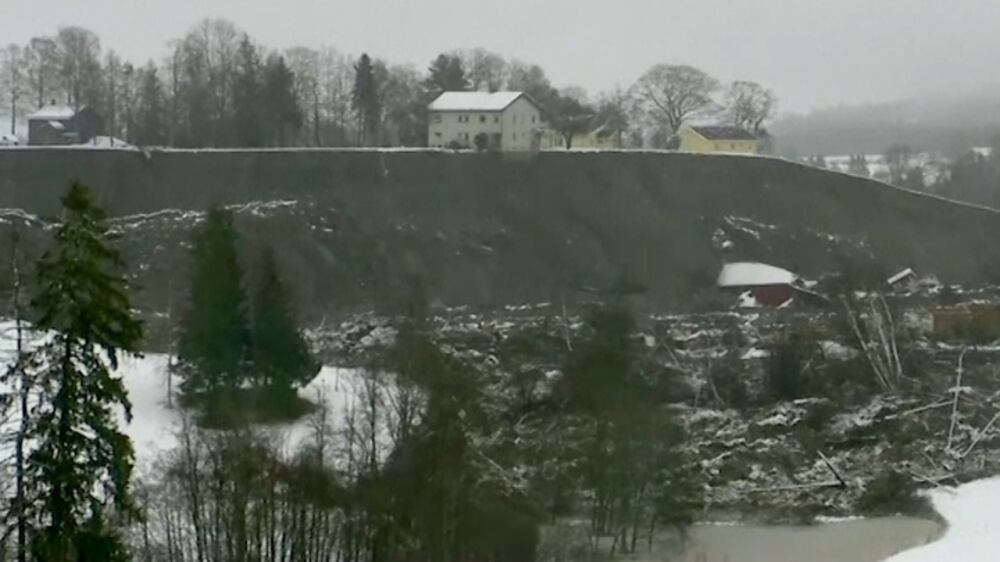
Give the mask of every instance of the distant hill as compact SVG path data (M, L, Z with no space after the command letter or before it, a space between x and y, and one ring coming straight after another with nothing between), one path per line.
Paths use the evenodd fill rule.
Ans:
M444 304L493 306L529 302L585 299L623 280L646 288L645 303L653 309L692 308L719 298L713 282L726 261L761 260L812 277L844 269L865 255L875 256L866 266L876 277L908 267L955 282L978 283L1000 277L1000 216L995 212L896 189L880 183L771 158L635 152L543 153L532 158L506 159L502 155L419 151L117 151L21 149L0 150L0 205L48 215L57 210L58 195L74 176L88 182L115 218L137 283L143 288L136 301L147 310L164 311L183 302L187 256L184 246L208 203L233 205L241 232L244 259L251 264L265 244L273 245L294 286L303 311L315 319L341 310L379 307L398 297L411 278L420 277L432 301ZM9 238L0 231L2 252Z
M779 153L788 156L862 154L882 153L889 145L902 143L910 145L919 151L938 152L951 155L967 150L971 147L988 145L991 138L1000 134L1000 87L978 93L916 98L895 102L864 105L845 105L821 109L806 114L788 115L778 120L772 128L777 140Z

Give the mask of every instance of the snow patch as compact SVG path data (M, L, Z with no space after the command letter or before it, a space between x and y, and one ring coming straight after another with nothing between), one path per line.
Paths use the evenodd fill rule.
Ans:
M852 348L835 341L827 340L818 342L824 357L827 359L838 360L842 361L852 359L858 355L858 351Z
M966 484L954 489L937 489L930 492L929 496L935 508L947 521L949 525L943 537L937 542L910 550L890 558L885 562L939 562L943 561L980 562L992 562L998 559L998 541L994 524L1000 513L1000 478L995 477Z
M737 306L740 308L760 308L761 304L756 299L750 291L747 291L739 295L738 300Z
M742 360L759 359L765 358L770 356L770 352L766 350L757 348L751 348L744 353L741 357Z

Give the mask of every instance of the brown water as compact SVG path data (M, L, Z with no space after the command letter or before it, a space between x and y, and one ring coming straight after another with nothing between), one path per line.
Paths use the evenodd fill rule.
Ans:
M657 540L652 552L640 550L637 560L644 562L879 562L899 552L937 540L943 533L943 525L929 520L905 517L886 517L802 526L728 525L697 524L690 528L685 545L679 545L676 537L665 535Z

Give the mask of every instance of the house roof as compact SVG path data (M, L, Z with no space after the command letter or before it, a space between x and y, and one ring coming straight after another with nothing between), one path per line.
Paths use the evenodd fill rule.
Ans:
M797 277L794 273L778 267L758 262L737 262L724 265L717 280L717 285L724 288L731 287L747 287L773 285L787 285L792 284L796 281Z
M39 109L28 116L28 120L37 120L56 121L67 120L72 118L78 113L69 106L61 105L49 105Z
M745 129L740 127L730 126L713 126L689 125L690 128L703 137L708 140L757 140L757 137Z
M887 285L894 285L905 279L916 276L915 271L911 268L907 268L903 270L892 276L887 279Z
M428 110L433 111L481 111L485 112L502 111L519 98L524 96L523 92L511 91L501 92L444 92L428 105Z
M602 124L600 127L596 128L593 132L597 137L602 139L608 137L612 136L620 132L619 130L606 124Z

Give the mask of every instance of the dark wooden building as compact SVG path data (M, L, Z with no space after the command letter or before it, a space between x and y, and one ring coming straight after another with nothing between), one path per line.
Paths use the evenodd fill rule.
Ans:
M85 107L75 110L67 106L53 104L40 109L28 117L29 131L28 145L69 145L85 143L96 137L104 134L104 122L100 115L90 107Z

